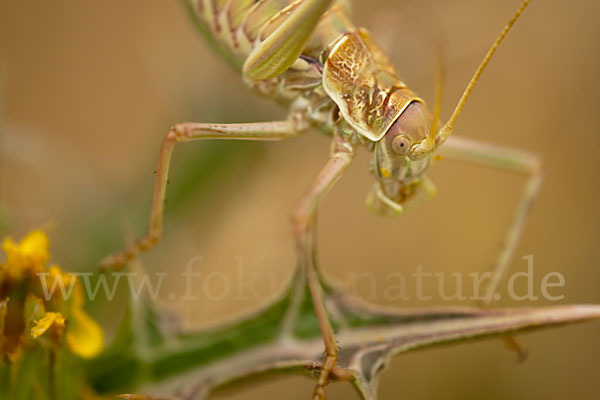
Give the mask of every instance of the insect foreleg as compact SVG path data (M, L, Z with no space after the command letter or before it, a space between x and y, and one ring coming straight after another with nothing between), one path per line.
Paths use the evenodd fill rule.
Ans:
M299 3L293 3L290 7L290 14L282 24L253 50L247 58L243 66L243 75L252 81L259 81L275 77L289 68L299 57L323 14L330 8L335 0L305 0Z
M459 137L451 138L439 149L440 154L452 159L508 170L529 175L512 221L506 236L505 241L493 270L491 279L484 296L483 305L488 306L493 302L494 297L511 261L520 238L529 212L539 192L543 179L541 160L537 155L515 149L497 146Z
M332 156L313 183L308 192L301 198L292 215L292 226L296 243L300 266L304 271L325 346L325 356L313 395L313 400L324 400L326 396L324 387L328 384L330 374L337 362L338 349L331 324L323 301L319 279L315 263L315 248L314 244L315 228L315 222L318 205L327 192L343 174L350 164L354 153L353 149L341 142L341 146L334 150Z
M148 250L156 244L163 234L163 216L165 195L168 179L168 174L172 153L176 143L200 139L266 140L278 140L290 138L299 134L292 123L287 121L233 124L189 123L178 124L171 128L163 140L158 163L150 221L147 233L132 246L125 250L106 257L101 263L102 268L112 267L116 268L121 267L140 253Z

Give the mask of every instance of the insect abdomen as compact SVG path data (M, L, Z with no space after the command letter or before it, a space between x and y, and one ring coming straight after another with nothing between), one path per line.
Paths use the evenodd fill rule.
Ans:
M253 48L287 18L289 7L295 7L303 1L285 0L184 0L189 9L196 24L211 45L240 72L244 61ZM346 15L344 8L337 4L326 14L317 28L310 42L308 51L313 55L318 53L343 32L354 27Z
M214 48L239 71L245 59L254 47L259 33L263 26L279 12L289 4L292 0L184 0L188 7L196 24L207 40Z

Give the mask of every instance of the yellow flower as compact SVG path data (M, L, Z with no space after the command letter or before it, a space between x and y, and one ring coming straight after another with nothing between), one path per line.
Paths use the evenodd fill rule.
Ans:
M28 331L36 339L45 334L49 336L50 342L59 345L63 337L69 350L82 357L89 358L96 356L103 348L104 335L100 325L84 311L84 295L82 286L76 276L66 273L57 265L52 265L48 270L45 283L35 278L35 273L47 271L46 266L49 259L49 241L45 233L35 229L17 244L10 238L5 239L2 246L6 254L6 261L0 265L0 282L4 278L5 282L0 285L0 344L7 343L11 345L0 346L0 354L18 354L22 346L21 337ZM44 301L35 296L53 287L72 288L70 299L64 299L61 290L55 290L52 296ZM10 329L5 329L5 316L10 307L14 315L23 314L23 321L13 318L10 322ZM11 293L26 293L26 301L9 302L7 296ZM55 286L55 280L61 280L63 285ZM27 277L34 278L23 281ZM41 341L43 345L49 341Z
M45 233L39 230L35 230L31 232L17 244L9 237L3 241L2 246L6 254L6 260L3 266L9 277L15 280L20 280L25 272L35 273L43 271L46 263L49 258L48 245L49 247L49 241Z
M34 326L31 330L31 335L36 338L43 334L51 328L53 327L58 332L62 331L66 324L65 318L59 313L55 312L47 312L43 318L36 322Z

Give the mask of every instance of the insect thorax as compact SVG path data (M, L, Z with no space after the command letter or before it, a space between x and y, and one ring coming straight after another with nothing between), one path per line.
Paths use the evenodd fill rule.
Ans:
M280 76L271 80L251 84L254 90L279 102L290 108L295 112L303 114L309 122L327 133L331 133L334 129L345 136L351 137L354 141L366 144L379 141L393 124L412 102L423 102L402 82L385 53L372 41L368 32L362 29L353 29L347 32L342 33L317 55L303 54L294 65Z

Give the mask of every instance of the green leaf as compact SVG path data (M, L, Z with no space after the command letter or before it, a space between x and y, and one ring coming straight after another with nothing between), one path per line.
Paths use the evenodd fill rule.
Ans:
M148 314L149 306L132 305L130 310L145 316L127 316L112 348L88 367L88 375L96 390L102 393L129 393L146 388L151 396L166 396L178 398L201 398L218 389L249 381L259 376L275 373L302 373L314 376L319 369L323 351L323 345L304 283L294 278L298 283L267 307L234 323L200 332L180 332L176 334L161 334L161 342L140 340L161 325L156 319L160 314L153 311ZM339 292L328 290L325 295L336 331L336 337L341 346L338 367L346 369L355 387L364 399L376 399L378 377L392 357L404 352L440 344L455 342L465 342L486 337L498 336L593 319L600 317L600 305L584 306L580 305L539 308L490 309L450 307L409 310L401 310L372 306ZM152 322L134 328L130 321L141 320Z

